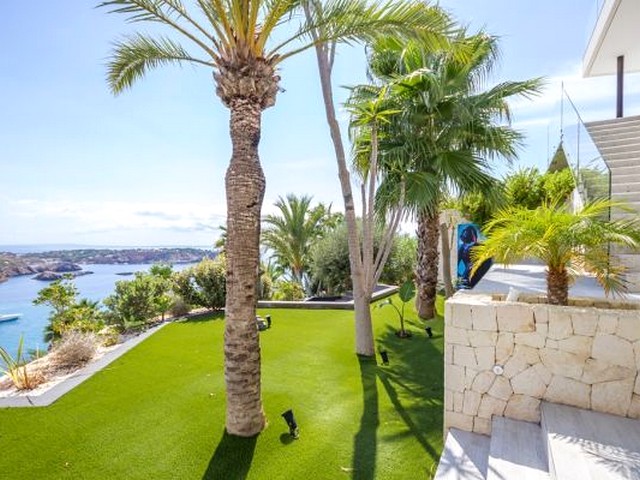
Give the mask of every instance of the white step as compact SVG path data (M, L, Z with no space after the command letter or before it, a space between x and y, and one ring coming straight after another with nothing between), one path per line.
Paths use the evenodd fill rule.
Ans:
M543 402L541 406L542 416L542 429L547 438L550 471L552 479L571 480L621 480L640 479L640 421L571 407Z
M586 123L587 128L596 128L604 126L626 124L633 124L637 123L640 124L640 116L628 116L628 117L608 119L606 120L591 121Z
M487 473L487 466L490 444L490 437L463 431L451 427L448 433L438 467L433 480L485 480Z
M623 193L640 192L640 182L624 182L622 183L618 183L612 186L612 194Z
M487 474L487 480L503 480L508 479L525 480L549 480L548 463L541 427L536 424L514 420L503 417L494 417L492 423L492 432Z
M640 181L640 168L635 166L635 173L627 173L626 175L622 174L620 175L616 175L612 173L611 180L611 184L632 183L636 183Z

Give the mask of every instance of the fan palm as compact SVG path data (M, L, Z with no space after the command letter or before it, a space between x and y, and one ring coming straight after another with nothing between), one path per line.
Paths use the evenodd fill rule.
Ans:
M217 96L230 111L230 129L232 155L226 175L227 225L227 288L225 338L226 424L229 434L251 436L261 431L265 424L260 392L260 345L255 325L256 289L259 255L260 214L265 188L265 181L258 154L262 111L275 104L280 79L277 69L281 62L313 46L324 48L324 42L368 40L380 34L391 34L416 29L428 30L434 26L432 11L421 2L403 1L332 0L312 2L304 0L191 0L188 4L182 0L108 0L98 4L112 12L126 15L131 22L146 22L167 27L169 31L188 42L188 49L169 36L151 36L139 33L118 42L108 65L108 81L112 91L117 94L129 87L153 68L170 64L192 64L212 69ZM306 5L306 17L300 14Z
M375 43L370 55L370 70L378 80L392 85L391 94L402 108L403 115L390 125L385 144L380 143L393 167L387 183L381 190L380 206L393 204L398 194L395 187L399 175L404 176L406 185L405 195L407 206L417 218L418 252L417 282L418 286L417 305L420 318L433 318L438 272L439 203L446 190L468 191L491 190L495 182L490 173L490 160L497 156L509 159L515 158L521 135L509 126L510 114L508 99L519 95L528 96L538 92L540 80L501 83L483 91L483 81L494 65L497 54L496 39L483 33L467 36L462 32L451 50L433 53L416 41L401 44L391 38ZM463 49L464 55L457 54L457 49Z
M611 208L623 208L620 204L607 200L599 199L587 204L574 214L567 205L556 203L545 203L534 210L519 206L502 209L486 226L488 238L485 242L472 250L474 265L478 266L485 260L491 258L500 263L511 264L526 258L537 258L547 265L547 281L548 303L558 305L567 305L570 280L579 272L586 270L592 272L607 294L622 294L626 292L626 283L624 277L624 267L615 263L615 259L609 256L609 244L615 244L634 249L640 248L640 222L636 216L608 221L608 213Z

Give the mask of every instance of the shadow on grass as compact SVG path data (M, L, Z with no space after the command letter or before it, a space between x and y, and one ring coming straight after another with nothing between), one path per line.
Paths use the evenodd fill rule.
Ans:
M245 438L230 435L225 431L210 461L207 469L201 480L242 480L246 479L250 469L253 458L257 440L257 436Z
M375 370L391 402L408 429L402 436L411 435L418 441L426 453L437 463L440 454L425 435L425 432L442 431L443 366L442 354L432 342L442 335L435 335L431 340L425 335L415 334L411 341L400 339L395 335L395 329L390 326L378 337L378 343L388 351L390 356L390 366Z
M180 320L183 323L191 323L206 322L208 321L224 319L224 311L215 311L211 310L205 312L193 314Z
M377 439L376 435L379 424L379 414L378 395L376 379L377 364L375 358L357 356L359 361L363 395L363 411L360 422L360 429L354 437L353 473L352 478L355 480L369 480L375 478L376 460Z

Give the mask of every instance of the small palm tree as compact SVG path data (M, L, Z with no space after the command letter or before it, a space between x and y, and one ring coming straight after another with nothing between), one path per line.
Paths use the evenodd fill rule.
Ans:
M478 266L491 257L498 263L511 264L526 258L541 259L547 265L547 287L549 304L567 305L569 283L582 269L592 272L607 294L624 294L627 290L623 266L616 264L609 254L609 244L615 244L634 249L640 248L640 222L636 215L616 220L607 220L611 208L626 208L610 200L600 199L589 203L573 214L568 206L555 203L546 203L534 210L523 207L509 207L502 210L487 225L487 240L471 252L474 265Z

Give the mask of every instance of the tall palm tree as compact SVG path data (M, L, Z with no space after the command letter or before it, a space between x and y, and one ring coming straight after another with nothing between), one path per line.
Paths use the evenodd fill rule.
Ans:
M507 100L518 95L528 96L538 92L540 81L504 82L484 91L483 85L495 62L497 55L497 40L483 33L468 36L462 31L451 49L433 53L418 42L400 43L393 39L384 39L373 46L370 56L371 71L380 81L390 83L392 95L402 107L403 115L390 125L387 145L382 145L396 161L394 165L403 165L406 182L406 204L417 217L418 257L416 277L418 287L417 304L419 316L427 319L435 316L435 303L438 274L438 246L440 234L439 203L444 193L451 189L462 191L490 190L493 185L490 160L498 156L508 159L514 159L522 136L509 126L510 112ZM396 176L388 176L391 190L397 183Z
M634 249L640 248L640 221L636 215L617 220L607 220L610 208L622 208L621 204L608 200L600 199L589 203L575 213L571 212L569 205L559 203L545 203L534 210L521 206L511 206L502 210L487 225L487 239L471 251L473 262L477 266L490 257L499 263L510 264L526 258L538 258L547 265L547 281L548 303L558 305L567 305L570 279L583 270L591 271L607 293L625 293L627 288L624 276L624 267L617 264L609 254L609 244L615 244Z
M293 194L287 194L286 199L279 197L275 204L280 213L276 215L267 215L264 220L266 226L263 235L263 244L272 250L278 264L284 269L289 271L293 280L304 286L306 282L305 276L308 270L309 252L314 242L323 234L326 221L330 221L331 214L330 208L320 204L311 209L312 197L305 195L298 197Z
M108 67L108 83L116 95L143 77L151 68L171 64L194 64L212 69L217 96L230 111L230 129L232 155L225 179L227 207L227 289L225 335L226 428L231 435L254 436L264 428L265 422L261 399L259 338L255 326L256 288L259 258L260 212L264 195L265 181L258 154L262 111L275 104L280 79L277 68L284 60L314 46L328 42L368 40L376 35L429 26L430 11L423 3L404 0L389 2L358 0L328 0L324 1L298 0L191 0L188 4L182 0L108 0L98 4L112 12L126 15L131 22L147 22L165 27L174 35L188 42L188 49L169 36L132 35L117 43ZM313 12L304 17L297 14L313 3Z

